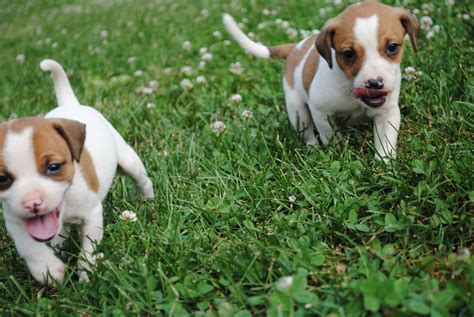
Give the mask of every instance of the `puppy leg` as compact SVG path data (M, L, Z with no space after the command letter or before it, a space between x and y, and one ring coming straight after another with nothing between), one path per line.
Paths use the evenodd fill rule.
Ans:
M154 198L154 194L153 185L151 181L148 177L143 163L133 148L126 143L116 130L114 134L117 146L118 164L122 171L128 175L132 178L138 191L145 197L150 199Z
M53 250L44 243L35 241L26 231L22 224L13 222L6 221L6 226L9 233L13 239L17 250L21 257L25 260L30 272L36 281L43 285L48 284L61 283L63 280L65 272L65 266L63 262L55 256Z
M79 271L79 280L82 281L89 279L87 274L96 263L95 248L101 241L103 237L103 209L102 205L99 201L96 206L88 213L87 218L83 219L81 229L82 249L78 263Z
M400 126L400 115L399 106L391 107L388 111L379 114L374 117L374 139L376 152L375 157L377 159L381 159L385 161L391 158L394 158L396 154L396 148L399 128Z
M288 87L284 82L285 97L287 112L291 123L294 129L299 133L303 133L304 142L308 145L317 145L318 141L314 133L314 129L312 120L309 108L307 106L301 99L295 90Z
M333 129L329 121L329 115L326 113L321 111L315 110L312 111L313 121L319 134L319 137L323 145L327 145L332 137L333 135ZM313 107L314 110L317 107Z

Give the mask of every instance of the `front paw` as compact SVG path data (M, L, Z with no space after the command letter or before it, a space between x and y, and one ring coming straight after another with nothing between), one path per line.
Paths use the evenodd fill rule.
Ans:
M153 199L154 197L154 191L152 182L147 178L145 183L139 186L138 189L141 194L146 198L149 199Z
M65 267L64 263L55 256L48 256L40 260L34 260L29 262L28 266L32 275L37 282L43 285L50 285L59 284L63 281L65 273Z

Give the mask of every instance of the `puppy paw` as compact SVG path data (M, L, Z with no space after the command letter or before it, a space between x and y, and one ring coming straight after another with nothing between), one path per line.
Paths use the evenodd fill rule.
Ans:
M154 197L154 192L153 185L149 178L147 178L144 184L142 184L139 186L137 186L138 191L146 198L149 199L153 199Z
M36 281L43 285L50 285L59 284L63 281L65 273L65 267L64 263L55 256L48 256L43 259L36 261L29 261L28 266L32 275Z

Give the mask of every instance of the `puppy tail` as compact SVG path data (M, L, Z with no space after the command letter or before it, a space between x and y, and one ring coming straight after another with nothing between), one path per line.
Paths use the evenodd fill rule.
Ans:
M69 81L65 72L61 65L57 62L53 60L49 59L44 59L40 64L40 68L44 71L51 71L55 88L55 92L58 103L58 106L79 106L80 104L75 95L70 85Z
M226 13L223 13L223 23L226 29L231 36L237 41L239 45L243 48L249 53L257 57L265 59L286 59L286 58L294 48L297 44L286 44L270 47L257 43L251 40L238 26L236 22L233 17Z

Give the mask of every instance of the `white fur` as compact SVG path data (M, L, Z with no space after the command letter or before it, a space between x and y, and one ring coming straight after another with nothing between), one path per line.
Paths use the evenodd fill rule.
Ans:
M309 55L309 50L296 68L294 75L294 88L290 87L284 78L283 85L289 119L293 127L299 132L303 132L304 141L308 144L318 144L317 139L313 131L313 125L318 132L320 141L324 145L328 144L334 134L331 121L335 116L341 116L347 119L349 123L359 123L369 119L374 119L374 141L376 152L375 157L385 159L395 156L395 152L400 122L400 114L398 106L398 100L400 89L400 65L386 61L379 53L377 49L379 44L377 34L379 22L378 15L367 18L357 18L353 31L358 43L364 47L367 58L361 70L353 81L349 80L337 64L334 48L332 51L333 69L330 69L326 61L320 56L318 68L307 94L303 86L302 73L305 62ZM386 88L392 91L386 98L385 104L378 108L371 108L352 96L353 87L364 86L368 79L382 77ZM243 34L230 16L224 14L224 23L229 31L241 46L248 50L249 43L241 41L241 34ZM301 48L304 41L298 43L295 49Z
M249 53L255 56L266 59L270 58L270 51L266 46L256 43L249 38L238 26L234 19L228 14L223 14L223 21L224 25L227 30L238 43Z
M90 153L99 182L98 193L92 191L88 186L78 163L74 161L75 171L72 183L55 181L40 174L36 169L32 138L32 128L25 128L19 134L11 131L7 134L2 152L5 165L16 178L8 190L0 191L0 198L3 202L4 213L7 229L14 241L19 254L24 258L34 278L41 283L61 282L64 276L64 265L45 243L34 240L25 229L23 219L28 215L22 206L22 201L31 196L40 195L46 202L45 210L52 210L60 206L60 227L57 234L62 231L63 223L80 223L80 230L82 241L82 248L79 263L81 281L87 278L87 273L95 263L94 249L103 237L103 217L102 202L111 186L118 164L126 174L132 177L139 191L147 198L154 198L153 186L139 157L105 118L93 108L79 105L61 66L54 61L46 60L41 63L43 70L52 70L59 107L46 114L46 118L63 118L75 120L86 124L86 139L83 147ZM62 241L57 236L53 241Z

